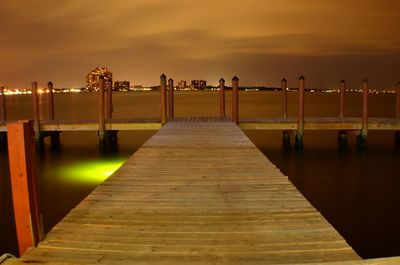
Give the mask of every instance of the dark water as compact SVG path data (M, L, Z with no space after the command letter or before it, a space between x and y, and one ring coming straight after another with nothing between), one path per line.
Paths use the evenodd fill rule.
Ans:
M349 144L346 150L337 149L337 132L326 132L305 131L305 149L301 152L281 149L281 132L253 131L245 131L250 138L279 168L344 237L360 256L367 258L400 255L400 225L400 152L395 151L393 143L394 139L393 132L369 132L367 152L359 153L355 147L356 135L349 135ZM119 132L119 148L111 154L101 154L98 149L98 140L95 132L65 132L61 134L61 150L52 152L47 142L45 152L39 155L37 171L40 178L40 196L46 232L52 227L100 183L150 137L156 132L153 131L141 132ZM6 150L2 148L0 158L0 253L10 252L16 254L16 246L8 171L8 163ZM139 93L115 93L114 98L114 118L135 117L157 117L159 113L159 92L141 92ZM56 119L97 119L97 94L57 94L55 98ZM218 116L218 92L177 92L176 97L176 116ZM279 92L242 92L240 96L240 113L242 117L268 117L279 116L281 111ZM338 94L306 94L305 116L337 116ZM31 117L31 96L8 96L6 100L9 119L25 119ZM370 115L376 117L392 117L394 110L394 95L371 95L370 102ZM361 116L361 94L347 94L345 116ZM289 94L289 116L296 116L296 94ZM230 113L230 98L227 94L227 113ZM45 118L47 113L43 110L41 115Z

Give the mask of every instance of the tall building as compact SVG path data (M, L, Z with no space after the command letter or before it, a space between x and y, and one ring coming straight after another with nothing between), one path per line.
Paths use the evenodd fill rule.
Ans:
M102 74L103 78L104 76L105 84L110 83L112 86L112 72L106 68L105 67L101 68L96 67L95 69L90 72L86 75L86 89L90 91L98 91L99 89L99 78Z

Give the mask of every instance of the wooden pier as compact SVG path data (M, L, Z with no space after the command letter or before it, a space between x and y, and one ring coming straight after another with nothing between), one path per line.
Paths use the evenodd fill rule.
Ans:
M368 117L368 96L369 92L368 81L364 80L362 84L362 117L344 117L344 107L345 80L340 80L339 87L338 117L304 117L304 107L305 79L302 75L298 81L298 97L297 116L289 117L287 113L287 79L282 79L281 83L282 105L282 117L240 117L239 104L239 79L235 76L232 80L232 112L230 119L244 130L281 130L283 134L283 145L289 148L291 134L294 135L296 149L302 149L304 130L338 130L339 145L344 145L347 141L347 132L353 132L358 135L357 145L362 148L366 147L368 130L387 130L394 131L396 147L400 148L400 84L398 84L396 92L396 104L393 118L382 118ZM117 138L117 132L124 130L159 130L166 122L175 120L174 109L174 81L170 78L167 83L167 77L163 74L160 78L160 116L156 118L150 118L116 119L112 117L113 112L112 89L110 83L105 83L103 78L99 77L99 118L94 120L61 121L54 118L53 84L48 82L47 106L39 106L37 81L32 83L32 95L35 136L39 146L43 145L43 137L50 136L57 145L59 141L59 134L64 131L94 131L98 133L100 146L112 145ZM4 95L4 91L0 90L0 140L5 138L7 127L6 109ZM219 82L219 107L220 117L226 118L225 107L225 80L221 78ZM39 119L39 109L45 107L48 113L46 119ZM188 118L178 117L183 120Z
M265 157L245 135L236 124L222 119L211 121L193 121L169 122L140 148L117 172L97 188L52 229L38 247L29 249L19 260L12 260L10 264L31 263L88 264L295 264L361 260L358 256L340 235L273 164Z

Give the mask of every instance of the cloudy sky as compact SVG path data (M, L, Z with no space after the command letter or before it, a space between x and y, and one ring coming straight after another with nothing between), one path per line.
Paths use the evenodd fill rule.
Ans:
M0 0L0 83L12 87L28 87L32 80L43 84L52 79L56 87L83 86L86 73L96 66L105 66L113 71L114 80L129 80L136 84L151 85L158 84L161 72L177 80L205 79L215 85L220 77L230 80L236 74L243 85L278 85L281 78L286 77L290 85L295 86L299 75L304 74L309 86L332 87L341 79L346 79L351 86L358 86L364 77L368 77L372 85L379 88L393 87L400 79L400 0L337 0L333 1L317 0L229 0L113 0L107 1L86 0Z

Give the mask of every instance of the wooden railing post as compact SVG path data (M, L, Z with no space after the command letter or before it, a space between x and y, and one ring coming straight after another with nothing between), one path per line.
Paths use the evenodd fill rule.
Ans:
M396 92L396 113L395 117L399 119L400 117L400 82L397 83Z
M112 119L113 107L112 88L112 81L107 81L105 85L106 91L106 118L107 120L111 120Z
M226 116L225 107L225 81L222 77L219 81L219 95L220 115L221 117L225 117Z
M342 118L344 117L344 103L345 87L345 81L343 80L340 81L339 94L340 99L339 110L339 117Z
M48 116L49 120L54 120L54 101L53 88L53 84L50 80L47 85L48 89Z
M43 135L41 134L40 127L40 109L39 102L38 87L38 83L36 82L32 82L32 90L33 110L33 122L35 135L34 136L37 146L40 150L43 147L44 143Z
M168 118L170 119L174 118L174 82L172 78L171 77L168 81L168 92L169 96L168 105L168 111L169 113Z
M100 75L99 78L99 143L101 148L105 147L106 143L105 126L105 100L104 96L105 81L104 76Z
M400 82L397 83L396 92L396 104L395 117L398 119L400 119ZM396 149L400 149L400 131L396 131L395 134L395 143Z
M282 103L282 114L283 118L287 118L287 81L284 77L281 81L281 85ZM282 139L283 147L284 149L288 149L290 146L290 133L287 131L283 131L282 134Z
M298 122L296 136L295 143L296 149L300 150L301 149L303 148L303 140L304 120L304 102L305 84L305 80L304 76L300 76L299 80L298 95Z
M367 144L368 124L368 92L369 94L368 80L364 78L362 89L363 100L362 101L362 128L360 134L359 133L357 144L360 149L364 149L365 148Z
M287 81L284 77L281 81L281 85L282 99L282 115L285 119L287 116Z
M47 95L48 99L48 118L50 121L54 121L54 116L55 118L54 111L54 101L53 84L50 80L47 85L48 91ZM60 132L51 132L50 136L51 140L52 147L57 148L55 147L59 147L60 141Z
M344 117L344 104L345 86L345 80L341 80L340 82L339 89L339 117L342 118ZM347 133L346 131L340 130L338 133L338 140L339 148L343 149L344 148L347 146Z
M239 85L238 87L239 78L236 76L234 76L232 80L232 120L234 123L239 124Z
M7 117L6 116L6 105L5 100L4 87L2 86L0 86L0 123L2 123L6 122ZM5 132L0 132L0 148L2 148L6 146L7 142L7 133Z
M105 93L106 99L105 98L106 104L106 106L105 111L106 111L105 115L105 119L107 122L111 122L112 118L113 110L113 97L112 80L107 80L107 82L105 82L105 89L106 95ZM117 131L115 130L109 130L105 132L106 142L109 148L116 147L117 141Z
M6 121L7 117L6 116L6 105L5 100L4 87L2 86L0 86L0 121Z
M167 123L167 95L166 78L165 74L162 74L160 77L160 82L161 100L160 104L161 110L161 124L164 125Z
M7 124L8 138L8 146L10 170L12 193L16 229L18 241L19 253L21 255L30 247L36 246L43 238L43 231L38 192L38 181L35 172L35 152L33 140L34 133L32 121L21 121Z

